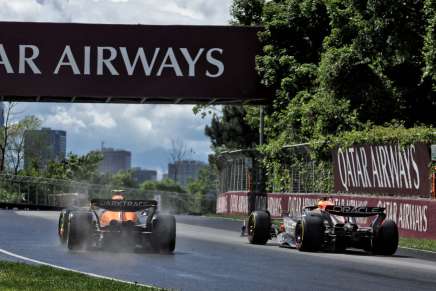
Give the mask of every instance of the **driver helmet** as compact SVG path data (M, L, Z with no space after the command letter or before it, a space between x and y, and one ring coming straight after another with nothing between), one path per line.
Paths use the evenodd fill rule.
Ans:
M331 206L335 204L328 198L323 198L319 200L318 204L318 208L322 210L325 210L326 206Z
M124 200L125 196L124 198L125 191L123 190L112 190L112 200Z

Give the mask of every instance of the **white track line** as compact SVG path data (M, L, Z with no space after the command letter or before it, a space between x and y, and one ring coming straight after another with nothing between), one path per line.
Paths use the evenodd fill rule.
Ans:
M130 284L137 286L139 286L151 288L156 287L150 285L140 284L136 282L127 281L101 275L100 275L93 273L85 272L60 266L33 259L26 257L7 251L3 249L0 249L0 253L9 256L22 260L30 262L55 268L67 271L83 274L88 276L97 278L110 280L123 283Z

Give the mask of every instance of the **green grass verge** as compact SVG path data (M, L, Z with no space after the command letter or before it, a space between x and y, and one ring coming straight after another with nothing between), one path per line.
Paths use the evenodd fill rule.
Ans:
M0 289L4 291L19 290L86 290L127 290L156 291L165 289L143 287L125 283L118 282L106 279L95 278L85 275L73 272L61 270L46 266L29 265L21 263L6 262L0 261Z
M419 249L424 250L435 251L436 253L436 240L424 239L407 238L401 237L399 243L400 247L405 247Z
M238 215L234 215L236 214L231 215L217 214L212 213L208 214L204 214L204 216L208 217L223 218L229 219L240 220L248 219L248 215L242 215L244 214Z

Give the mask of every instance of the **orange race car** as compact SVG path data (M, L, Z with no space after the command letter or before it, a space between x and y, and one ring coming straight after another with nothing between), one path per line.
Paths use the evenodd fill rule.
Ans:
M136 223L138 219L138 216L136 212L114 211L107 210L103 210L101 214L99 215L100 217L99 221L101 227L105 227L110 225L111 223L128 222ZM114 190L113 193L112 200L124 200L124 191L120 190Z
M120 190L113 190L112 199L92 199L90 207L74 208L63 209L59 217L58 232L61 243L66 244L70 250L83 249L90 249L108 247L125 247L132 248L139 247L146 248L150 247L156 251L168 253L175 250L176 230L175 217L171 215L166 215L158 213L157 208L157 202L153 200L126 200L124 191Z

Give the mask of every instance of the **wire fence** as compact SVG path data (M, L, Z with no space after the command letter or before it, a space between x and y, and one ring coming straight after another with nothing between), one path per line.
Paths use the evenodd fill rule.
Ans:
M246 150L236 150L238 151L225 152L219 155L217 162L219 177L218 188L220 193L229 192L253 191L262 192L263 186L262 181L262 169L260 165L260 159L258 154L256 151Z
M333 180L331 163L324 163L311 159L310 153L310 149L306 143L301 145L287 146L282 149L281 156L275 166L267 171L263 169L262 160L263 157L257 152L253 150L241 150L222 153L218 158L219 180L219 187L220 193L229 192L262 192L266 191L280 193L311 193L322 192L326 193L331 192L333 185Z
M120 189L113 185L92 184L84 182L36 177L21 176L5 174L0 174L0 203L4 203L27 206L54 207L68 207L74 205L80 206L88 203L92 198L110 198L112 194L112 189ZM142 190L138 188L127 188L123 187L127 199L158 199L162 208L176 212L183 212L189 208L187 196L189 194L184 193L170 192L154 190Z

